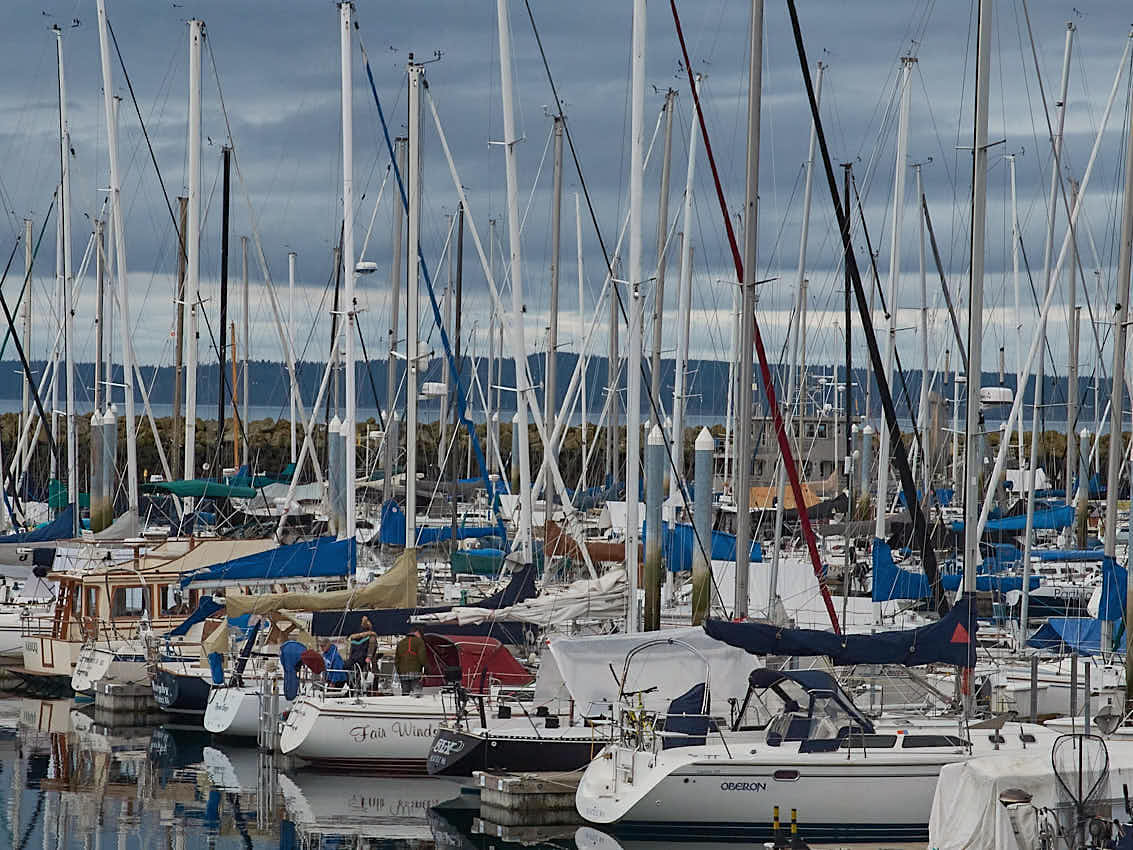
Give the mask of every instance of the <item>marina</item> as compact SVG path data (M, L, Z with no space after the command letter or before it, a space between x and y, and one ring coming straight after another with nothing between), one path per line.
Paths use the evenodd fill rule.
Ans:
M298 5L49 0L13 12L0 62L11 120L0 165L0 231L12 246L0 284L0 848L55 850L230 848L702 848L734 845L783 850L1130 850L1133 845L1133 659L1126 642L1133 611L1133 382L1128 343L1133 275L1133 30L1110 9L973 0L956 9L780 0L553 5L526 0L380 7L358 0Z

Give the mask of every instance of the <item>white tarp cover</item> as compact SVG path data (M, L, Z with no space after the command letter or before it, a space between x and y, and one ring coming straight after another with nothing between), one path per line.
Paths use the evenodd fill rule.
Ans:
M551 640L550 649L567 688L574 697L578 711L585 716L609 715L611 704L617 700L626 657L631 650L650 642L663 642L640 651L631 660L625 685L626 693L656 686L656 690L642 697L649 709L665 710L671 701L708 677L711 696L712 714L729 718L729 698L741 700L746 693L751 670L762 665L760 661L742 650L712 639L699 626L644 633L560 638Z
M805 551L798 553L784 553L780 560L777 582L777 592L787 616L799 628L830 629L830 621L809 556ZM875 623L874 603L867 597L852 596L845 600L839 595L833 599L837 616L846 630L867 630ZM765 548L765 562L749 564L749 611L755 616L763 616L767 612L770 587L771 557L769 548ZM713 591L712 600L714 610L719 598L727 611L734 611L736 562L713 560L712 565L713 582L719 591L719 597ZM881 603L884 616L891 616L903 607L901 600Z
M414 622L454 622L460 625L479 624L496 621L526 622L548 627L583 620L589 621L619 618L625 614L628 582L625 569L614 569L595 579L578 580L564 587L546 590L537 596L511 606L498 609L459 606L447 611L413 617Z
M137 537L140 532L140 524L137 514L129 510L115 519L111 524L101 531L93 534L93 538L97 540L122 540Z
M278 516L283 509L278 502L286 501L290 486L289 484L275 482L259 488L255 497L247 500L233 500L240 503L246 513L257 515L271 515ZM300 512L303 504L322 501L325 490L324 485L317 483L296 485L292 500L286 509L290 513Z
M947 765L942 769L935 793L929 824L929 849L934 850L1019 850L1038 846L1038 822L1032 809L1021 806L1016 817L1021 831L1019 839L1015 837L1009 812L999 801L1000 792L1009 789L1020 789L1032 794L1032 805L1036 807L1053 807L1070 803L1069 799L1062 793L1053 771L1051 745L1041 743L1024 752L986 755ZM1122 800L1122 783L1133 786L1133 742L1106 741L1110 762L1108 788L1098 793L1101 799ZM1116 803L1115 814L1123 810L1123 803ZM973 734L988 734L982 730L973 730ZM1005 727L1002 734L1011 735L1010 729Z

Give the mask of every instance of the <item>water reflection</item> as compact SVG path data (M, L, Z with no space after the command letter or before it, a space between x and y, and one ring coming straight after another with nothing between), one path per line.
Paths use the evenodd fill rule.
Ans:
M0 847L21 850L189 850L200 847L238 850L375 850L387 848L496 848L555 848L561 850L638 850L720 848L721 844L648 843L615 838L593 828L573 826L499 826L481 820L478 796L462 791L462 780L425 777L374 777L283 768L272 756L216 739L204 732L167 727L108 728L95 723L70 700L0 699Z
M108 728L95 723L70 700L0 699L0 846L28 850L117 850L121 848L279 848L283 850L484 847L487 836L472 833L473 821L466 809L476 798L462 793L460 780L423 777L371 777L281 769L271 756L216 740L204 733L170 728ZM552 847L572 847L575 828L563 829ZM496 838L493 847L510 846Z

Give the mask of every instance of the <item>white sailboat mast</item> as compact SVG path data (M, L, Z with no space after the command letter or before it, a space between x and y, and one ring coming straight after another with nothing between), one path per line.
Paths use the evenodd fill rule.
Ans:
M340 17L342 93L343 212L344 217L343 254L345 318L345 415L343 425L345 460L345 501L346 521L345 538L350 539L356 535L356 387L355 350L356 344L355 283L356 277L354 239L352 81L352 2L343 2L339 4Z
M110 192L114 242L119 314L123 333L128 333L130 328L129 290L122 203L116 116L110 58L105 0L97 0L101 68L105 117L107 124L107 142L110 176ZM138 509L137 453L135 427L134 382L134 363L132 345L123 345L123 352L127 453L128 508L136 517Z
M637 600L638 552L640 534L639 503L641 418L640 411L641 389L642 313L643 187L646 0L634 0L631 51L631 83L630 178L629 189L630 203L628 277L630 308L628 319L629 335L626 358L627 386L626 419L626 523L625 558L629 581L629 612L627 632L640 631Z
M408 274L406 306L406 448L405 504L406 547L414 550L416 546L416 481L417 459L419 285L420 277L420 110L423 67L414 63L411 54L408 69L409 88L408 165L407 191L408 199L407 222Z
M520 140L515 129L511 43L506 0L497 0L497 9L505 156L511 281L512 289L512 340L516 387L516 417L512 437L512 452L518 454L520 471L519 490L519 541L524 565L532 563L532 502L528 426L528 375L525 344L520 219L518 208L518 183L515 146Z
M975 592L977 566L980 562L978 524L981 468L980 441L977 437L980 430L980 389L982 382L983 305L986 223L988 153L988 133L991 37L993 14L993 0L980 0L978 29L976 96L973 141L973 171L971 245L967 379L967 404L965 430L964 505L965 538L964 545L964 595Z
M200 262L201 178L201 44L203 36L203 22L197 19L189 20L189 109L188 132L188 208L186 240L187 267L185 293L188 323L184 336L186 385L185 394L186 401L183 474L186 479L196 478L195 453L195 436L197 413L197 380L198 358ZM186 511L192 512L192 499L186 499Z
M684 435L684 417L686 402L686 374L688 367L692 277L692 257L693 201L697 143L699 124L694 115L690 123L686 180L682 218L681 261L678 300L678 335L674 384L672 439L673 465L677 473L670 476L670 496L674 498L680 489L680 478L684 471L683 439ZM701 77L698 73L694 83L698 91Z
M746 618L749 609L750 521L750 481L752 466L752 390L755 310L757 277L758 198L764 1L752 0L749 46L749 78L747 105L747 145L744 216L743 279L741 283L741 308L739 318L739 380L737 390L735 441L736 445L735 460L738 464L735 480L736 528L736 559L734 616L738 619Z
M885 379L891 386L896 345L898 284L901 268L901 243L905 197L912 69L916 61L914 57L906 56L901 59L902 69L901 96L898 129L894 184L893 214L890 247L887 308L888 312L888 330L885 353ZM890 429L884 426L879 429L879 446L877 456L878 478L874 536L878 539L885 539L888 498L890 443Z
M66 388L67 498L75 504L75 527L72 532L77 534L78 512L78 484L77 445L75 423L75 392L72 288L73 280L71 238L71 182L70 169L71 149L63 55L62 31L56 27L59 97L61 182L60 215L62 223L62 248L63 274L62 301L59 306L63 310Z

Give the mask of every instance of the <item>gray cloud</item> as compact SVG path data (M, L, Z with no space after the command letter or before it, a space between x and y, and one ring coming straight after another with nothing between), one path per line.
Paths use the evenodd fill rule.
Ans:
M242 172L276 287L286 285L286 251L298 251L301 296L296 315L317 341L329 338L327 282L342 209L337 17L334 3L204 2L166 3L108 0L110 16L170 195L185 190L187 17L198 14L208 26L204 89L206 215L203 239L204 294L214 310L219 261L219 160L225 129L211 57L215 60ZM884 289L888 270L898 57L911 49L920 57L913 81L910 161L933 159L923 176L950 282L962 297L967 271L969 152L974 56L974 4L825 2L800 4L810 62L828 62L822 109L834 158L855 161ZM45 0L8 9L0 106L10 118L0 132L3 232L13 239L25 215L42 222L57 174L53 21L64 27L74 157L75 257L81 255L88 216L97 214L107 180L95 10L92 2ZM482 236L490 216L502 220L497 236L506 243L502 155L492 142L502 135L494 3L425 1L397 6L359 1L356 14L393 132L404 132L407 53L444 58L428 67L428 79ZM630 3L532 3L568 117L606 245L612 251L627 205ZM1020 214L1031 272L1040 288L1050 149L1020 4L999 3L992 87L991 138L1007 140L993 150L988 227L988 350L1016 348L1005 152L1026 150L1017 160ZM783 3L768 3L761 175L760 267L779 280L760 295L768 347L779 352L794 296L801 211L801 178L810 121ZM134 341L142 360L167 359L175 249L173 230L121 71L115 61L115 93L124 96L121 118ZM695 67L708 75L702 96L729 207L739 209L743 193L747 3L716 1L680 5ZM539 161L551 126L543 110L552 100L523 5L511 3L518 105L521 208L530 203L523 244L529 342L539 344L546 323L551 163ZM1126 37L1126 21L1107 5L1078 18L1065 146L1067 173L1080 177ZM703 149L696 182L694 354L727 357L732 269ZM817 174L809 255L812 358L832 358L840 345L833 323L840 310L840 252L825 181ZM1081 247L1087 278L1100 271L1099 317L1108 314L1116 255L1113 237L1122 163L1123 88L1091 186L1085 214L1100 255ZM667 86L679 89L670 216L679 217L691 107L667 4L649 3L647 130L651 132ZM388 161L358 56L354 65L356 224L359 247ZM455 196L427 110L424 117L425 247L430 266L437 266ZM396 195L388 184L368 251L382 271L361 283L362 326L374 352L384 338L391 201ZM1045 3L1031 10L1048 102L1054 101L1063 43L1065 8ZM911 174L898 301L903 326L917 323L904 312L920 304ZM573 198L580 184L568 160L564 224L564 309L577 326ZM278 343L254 260L253 323L264 356L277 356ZM488 323L484 284L468 242L466 323ZM584 260L590 303L601 284L603 262L590 221L583 220ZM655 256L656 158L646 173L645 255ZM934 346L947 345L950 332L930 267ZM236 234L252 232L239 183L233 205ZM38 281L36 305L44 331L49 327L48 280ZM1024 340L1033 332L1034 310L1024 276ZM51 271L53 225L49 225L37 268ZM920 355L914 332L898 337L907 363ZM676 260L669 263L668 309L676 309ZM80 321L90 322L90 282L79 301ZM78 357L90 356L89 334L79 334ZM1052 328L1053 348L1065 350L1065 331ZM859 263L867 269L864 241L858 233ZM665 347L676 345L671 321Z

